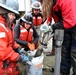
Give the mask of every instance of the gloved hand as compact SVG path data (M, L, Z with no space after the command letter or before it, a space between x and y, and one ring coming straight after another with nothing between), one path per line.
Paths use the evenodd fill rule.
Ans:
M56 29L64 29L63 22L62 21L58 21L58 22L52 25L51 26L54 34L55 30Z
M17 51L19 54L23 54L21 53L25 54L26 52L24 49L20 48L18 48Z
M35 44L33 42L31 45L31 49L29 50L35 50Z
M23 54L19 55L21 56L22 62L25 62L30 60L31 59L27 56Z
M35 44L33 43L28 43L28 46L30 50L35 50Z

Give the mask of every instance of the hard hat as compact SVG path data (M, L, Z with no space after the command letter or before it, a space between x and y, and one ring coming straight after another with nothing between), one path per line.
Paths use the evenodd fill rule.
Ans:
M23 21L31 25L32 25L33 21L33 19L31 13L27 13L20 19Z
M1 9L0 13L5 13L12 12L16 14L19 14L18 9L19 7L18 0L11 0L13 1L9 0L0 0L0 11Z
M40 2L36 1L34 1L31 6L33 9L41 9L41 5Z

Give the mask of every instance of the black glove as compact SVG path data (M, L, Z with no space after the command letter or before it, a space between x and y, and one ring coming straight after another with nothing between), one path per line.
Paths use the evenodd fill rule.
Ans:
M62 21L58 21L58 22L50 26L52 26L53 34L55 31L55 29L64 29L63 22Z

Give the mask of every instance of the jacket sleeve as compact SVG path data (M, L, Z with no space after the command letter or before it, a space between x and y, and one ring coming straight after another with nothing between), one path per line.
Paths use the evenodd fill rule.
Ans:
M12 45L11 47L8 43L8 37L6 33L6 32L2 26L0 26L0 60L2 60L3 61L7 59L8 60L13 61L17 61L17 60L20 55L13 50Z
M64 29L63 22L61 21L59 21L55 23L52 25L52 28L53 30L58 29Z
M17 44L25 46L27 46L28 42L24 41L19 39L20 33L20 26L19 22L16 26L15 24L14 31L14 38L17 43Z
M63 24L66 29L74 27L76 24L76 0L58 0L58 5L62 13L63 20Z
M36 45L39 39L39 36L35 28L33 26L33 32L34 42Z

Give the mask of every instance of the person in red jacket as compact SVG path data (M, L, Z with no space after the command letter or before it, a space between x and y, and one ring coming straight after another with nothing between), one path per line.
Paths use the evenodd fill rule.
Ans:
M76 75L76 0L40 0L42 4L42 10L44 19L48 18L46 19L48 20L46 21L51 22L51 18L54 18L55 24L52 25L53 31L53 33L55 29L64 29L64 38L62 46L62 50L61 61L61 68L60 66L61 70L60 68L62 75L69 75L70 73L70 68L73 67L73 74L71 75ZM49 19L48 17L49 15Z
M17 7L18 9L18 2L16 0L12 0L12 2L9 0L3 1L5 0L0 0L0 11L1 9L0 14L0 75L19 75L19 71L17 63L19 61L24 62L30 59L26 56L21 54L21 55L18 53L14 51L14 50L18 48L18 45L15 43L13 35L13 27L12 29L13 25L13 20L17 17L14 15L19 15L18 11Z

